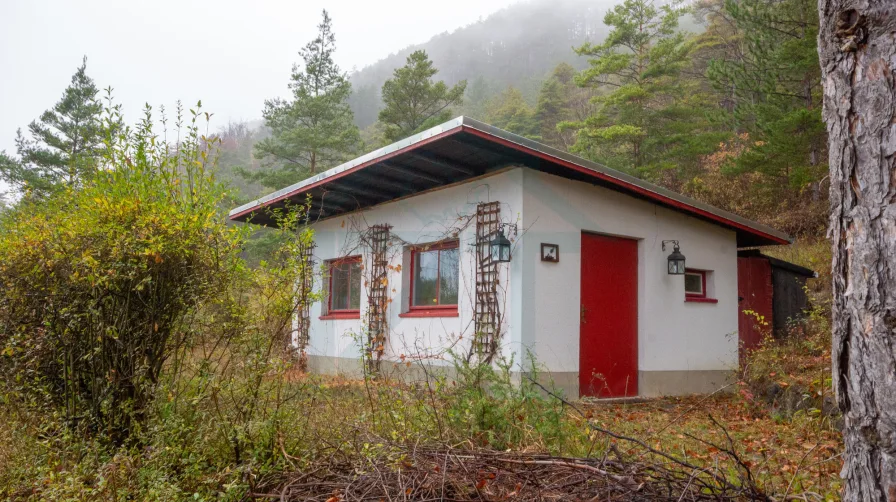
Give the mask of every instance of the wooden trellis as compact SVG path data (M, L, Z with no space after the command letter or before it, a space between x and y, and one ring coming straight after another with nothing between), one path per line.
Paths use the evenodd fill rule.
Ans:
M313 291L313 274L314 270L313 253L315 246L314 241L303 241L298 251L302 268L298 278L296 305L296 316L295 349L298 356L298 366L301 371L307 371L307 348L310 338L310 308L312 303L309 299Z
M386 336L388 332L388 319L387 315L389 298L388 269L388 258L387 254L389 242L391 225L374 225L368 229L366 239L369 252L368 264L369 268L367 288L368 294L367 326L368 336L368 370L373 373L378 372L386 341Z
M497 292L498 280L498 263L491 260L489 249L489 243L497 234L500 227L500 206L499 201L477 204L476 221L476 272L474 314L474 324L475 336L473 345L481 360L490 363L497 352L500 332L498 323L500 317Z

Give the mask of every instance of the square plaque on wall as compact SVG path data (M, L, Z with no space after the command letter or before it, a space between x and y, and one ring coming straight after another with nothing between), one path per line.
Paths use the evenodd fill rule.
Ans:
M541 261L550 262L559 262L559 245L555 244L541 243Z

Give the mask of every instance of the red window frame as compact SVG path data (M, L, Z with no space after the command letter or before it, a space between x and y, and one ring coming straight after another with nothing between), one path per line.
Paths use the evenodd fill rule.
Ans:
M414 289L415 267L418 253L422 252L439 251L450 249L459 249L459 240L452 240L428 245L415 246L411 249L410 262L410 272L408 306L409 312L400 315L400 317L450 317L458 315L458 304L414 306ZM439 274L437 281L436 299L439 297L439 289L441 282ZM441 274L441 253L439 253L437 269Z
M329 275L328 280L327 303L327 314L319 317L322 319L360 319L360 305L358 309L332 309L333 290L333 267L349 263L362 263L362 256L350 256L326 261ZM349 271L349 294L350 296L352 276L350 266Z
M707 297L707 271L703 270L685 268L685 274L700 275L702 284L701 289L702 293L692 293L685 290L685 301L688 302L717 303L719 300Z
M695 293L689 292L685 289L685 296L689 298L707 298L706 289L706 272L702 270L690 269L685 269L685 275L691 274L692 275L700 275L702 283L701 289L701 293Z

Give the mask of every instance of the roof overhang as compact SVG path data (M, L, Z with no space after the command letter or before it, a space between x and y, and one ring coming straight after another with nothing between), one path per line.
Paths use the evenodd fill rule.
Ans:
M477 177L484 176L512 165L524 166L544 172L616 190L736 231L738 248L791 243L792 239L782 232L598 164L466 117L459 117L400 141L374 151L232 210L229 216L231 220L274 225L270 209L303 203L310 198L312 219L329 218Z

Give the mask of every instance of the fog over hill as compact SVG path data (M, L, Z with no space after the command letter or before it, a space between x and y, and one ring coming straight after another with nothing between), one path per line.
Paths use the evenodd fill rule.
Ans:
M424 49L440 71L436 77L450 84L466 79L468 83L468 99L471 93L495 94L510 85L520 88L530 100L537 91L538 85L557 64L565 62L582 69L586 64L586 60L577 56L572 49L587 41L594 42L601 41L608 31L602 20L606 12L618 2L613 0L528 0L505 8L477 22L449 33L441 33L424 43L410 46L352 74L353 95L350 100L357 124L363 128L375 122L380 105L379 93L384 81L391 76L394 69L403 66L408 55L415 50Z

